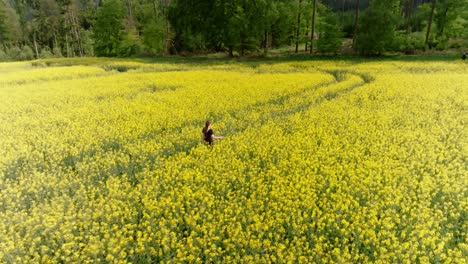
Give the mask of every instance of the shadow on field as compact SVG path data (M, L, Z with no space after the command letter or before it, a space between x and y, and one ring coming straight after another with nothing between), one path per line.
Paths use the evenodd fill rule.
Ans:
M351 64L357 64L369 62L382 62L391 61L414 62L423 62L440 61L451 62L460 60L459 54L441 54L419 55L389 55L369 57L354 55L320 55L290 54L276 57L231 57L210 57L206 55L187 57L178 56L158 57L124 58L104 58L98 57L88 58L46 59L39 61L34 61L30 64L35 67L54 67L80 65L92 65L101 67L107 71L114 70L122 72L138 68L133 65L125 65L130 61L151 64L184 64L192 66L207 66L226 65L233 64L256 68L261 64L271 64L289 62L325 61L332 62L343 62ZM166 69L173 72L176 69ZM113 65L109 63L118 63Z

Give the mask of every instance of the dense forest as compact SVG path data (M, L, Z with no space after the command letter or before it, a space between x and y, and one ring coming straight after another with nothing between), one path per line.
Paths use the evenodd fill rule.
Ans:
M251 53L267 53L272 49L287 46L295 46L295 52L304 52L332 54L350 52L366 55L378 55L387 52L402 52L410 54L418 51L431 49L444 50L451 48L462 49L467 48L468 30L468 0L0 0L0 61L55 57L94 56L144 56L222 52L233 56Z

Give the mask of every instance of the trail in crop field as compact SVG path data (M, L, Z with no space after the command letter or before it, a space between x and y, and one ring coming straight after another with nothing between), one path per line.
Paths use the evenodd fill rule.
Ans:
M287 120L292 116L302 113L322 103L337 99L370 82L365 80L361 75L354 73L350 73L343 71L341 77L327 83L310 87L306 87L296 92L253 105L220 115L215 113L211 114L217 122L221 122L228 118L230 121L226 123L226 130L227 136L234 136L237 134L241 134L247 129L255 130L270 122L281 124L287 124ZM168 155L176 155L178 150L189 154L190 149L198 145L200 141L192 141L168 147L163 153L163 156L168 157ZM204 124L202 119L197 125L186 123L181 125L179 129L192 125L194 129L198 128L200 124Z
M468 71L466 64L454 62L350 61L311 61L295 62L191 64L147 63L119 60L81 59L41 61L0 65L0 251L0 262L12 263L108 262L131 263L145 262L282 263L364 263L375 262L392 263L463 262L468 227L466 221L466 114L468 95L465 82ZM201 131L206 119L212 119L215 133L226 137L212 146L202 144Z

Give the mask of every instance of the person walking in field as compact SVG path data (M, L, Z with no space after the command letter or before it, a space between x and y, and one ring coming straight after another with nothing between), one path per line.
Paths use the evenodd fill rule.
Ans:
M210 120L207 120L205 124L205 126L202 131L203 135L203 140L209 144L210 145L212 145L213 144L215 139L222 139L225 137L221 136L215 136L214 133L213 129L211 128L211 124L212 124Z

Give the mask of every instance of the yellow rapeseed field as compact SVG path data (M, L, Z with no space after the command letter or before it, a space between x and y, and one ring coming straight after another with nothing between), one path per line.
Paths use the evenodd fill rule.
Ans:
M142 61L75 59L0 64L0 263L466 263L468 256L467 232L468 228L468 64L458 61L356 61L226 62L146 63ZM211 147L201 143L201 130L206 119L212 120L215 133L226 137Z

